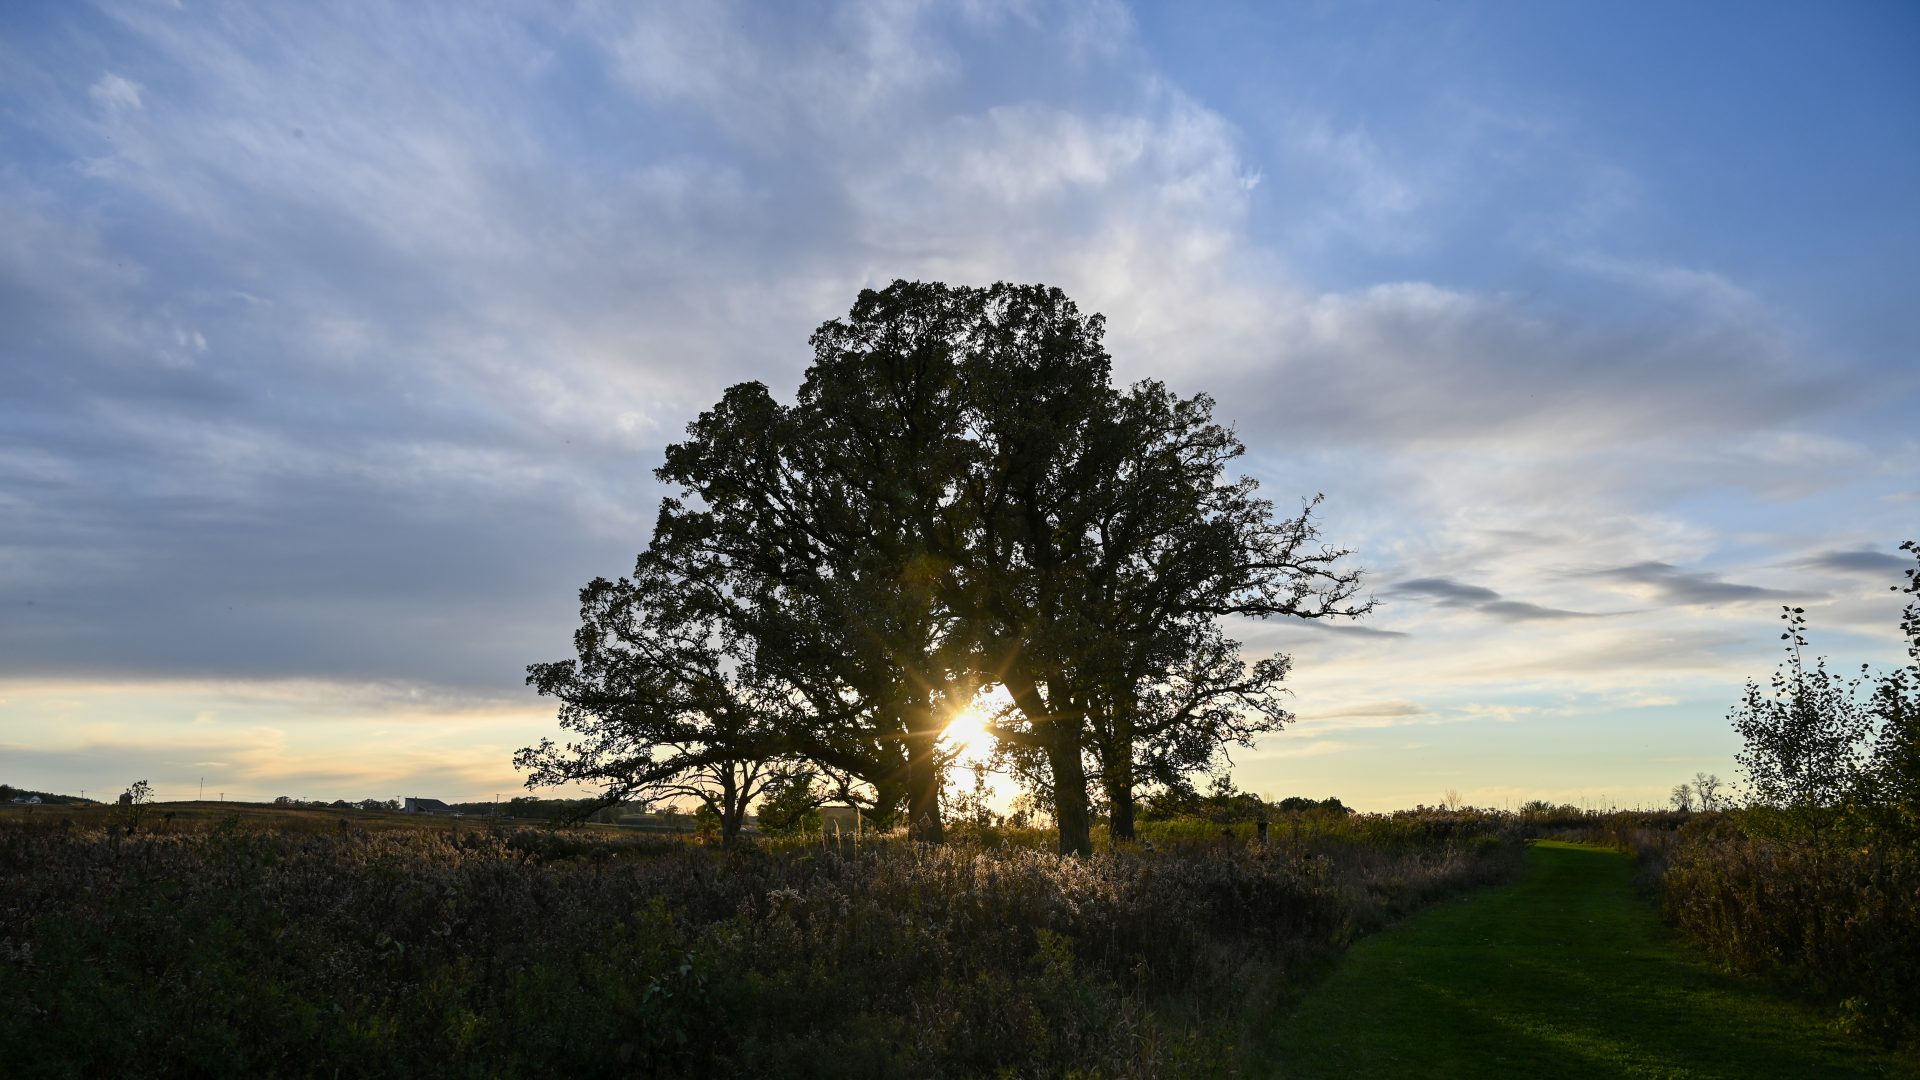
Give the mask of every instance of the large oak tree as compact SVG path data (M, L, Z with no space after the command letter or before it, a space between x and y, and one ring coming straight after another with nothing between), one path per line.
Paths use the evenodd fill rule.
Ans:
M1017 706L994 733L1043 762L1064 852L1089 851L1089 760L1114 809L1116 836L1129 834L1135 787L1204 765L1218 747L1276 727L1287 718L1276 702L1285 658L1246 663L1218 625L1223 618L1357 614L1358 573L1340 567L1345 552L1320 546L1310 512L1278 520L1251 480L1228 474L1243 446L1212 418L1209 398L1180 398L1154 381L1116 390L1099 315L1083 315L1059 289L1001 284L982 289L901 282L862 294L847 317L825 323L812 337L814 360L792 406L778 403L761 383L735 385L670 448L658 475L680 491L664 503L643 567L682 591L673 606L707 627L736 672L751 673L757 701L782 703L769 753L806 758L859 789L882 816L904 806L913 836L941 838L939 733L984 686L1003 686Z

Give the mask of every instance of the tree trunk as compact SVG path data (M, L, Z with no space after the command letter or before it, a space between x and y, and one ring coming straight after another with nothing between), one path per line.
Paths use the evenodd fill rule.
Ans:
M915 840L936 844L945 841L939 801L940 781L935 745L938 732L911 732L907 739L907 795L909 819L909 836Z
M1104 784L1109 804L1110 836L1115 841L1132 841L1135 837L1135 806L1132 794L1130 762L1124 778L1109 777Z
M1059 849L1062 854L1084 857L1091 854L1090 814L1086 791L1086 778L1081 752L1086 721L1084 711L1056 712L1042 696L1033 672L1019 663L1009 665L1003 677L1008 691L1030 723L1047 753L1054 790L1054 813L1059 833Z
M1047 727L1047 750L1055 793L1055 815L1059 832L1059 851L1065 855L1084 857L1092 853L1089 806L1086 791L1086 776L1081 757L1080 736L1081 721L1077 718L1057 717Z
M1131 719L1132 714L1124 708L1118 708L1112 720L1113 736L1106 748L1106 759L1103 763L1103 783L1109 804L1110 837L1114 842L1134 840L1135 836L1134 771L1133 747L1134 729Z
M874 791L874 806L865 814L868 827L885 832L897 824L901 808L905 801L906 785L905 769L901 768L869 781Z
M743 800L739 797L741 793L736 785L731 765L723 765L720 776L722 793L720 809L721 844L723 849L731 849L734 845L744 814Z

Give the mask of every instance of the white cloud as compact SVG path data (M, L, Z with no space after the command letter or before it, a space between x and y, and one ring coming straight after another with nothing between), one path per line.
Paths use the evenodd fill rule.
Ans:
M1717 319L1764 324L1771 322L1769 309L1756 294L1720 273L1646 260L1629 259L1593 253L1582 253L1570 257L1568 261L1576 268L1680 302L1691 305Z
M1338 128L1325 117L1297 115L1290 126L1288 149L1302 165L1310 164L1328 172L1327 186L1345 193L1342 198L1322 208L1313 220L1319 231L1340 234L1376 248L1400 249L1420 244L1423 234L1413 217L1423 204L1423 187L1388 161L1388 155L1363 126Z
M686 106L740 139L755 140L821 139L838 146L874 121L904 112L918 93L955 77L958 60L927 27L927 7L911 0L865 0L834 6L823 25L809 25L807 16L728 2L704 2L633 9L623 6L593 8L591 19L615 59L615 74L647 100Z
M89 96L104 110L110 113L136 111L142 109L144 89L139 83L109 71L89 87Z

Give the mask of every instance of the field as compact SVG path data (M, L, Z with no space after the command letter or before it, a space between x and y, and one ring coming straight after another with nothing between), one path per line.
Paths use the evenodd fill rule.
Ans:
M1899 1051L1913 902L1870 890L1874 880L1898 893L1909 864L1855 850L1852 861L1764 843L1738 829L1739 814L1518 815L1425 809L1389 815L1298 814L1275 821L1265 844L1247 826L1189 818L1143 822L1143 840L1078 861L1052 853L1044 830L974 829L938 848L887 836L864 843L754 842L728 853L688 838L601 827L559 830L477 819L217 804L159 804L134 825L121 807L0 810L0 975L13 990L0 1010L0 1055L15 1076L174 1075L233 1070L295 1075L994 1076L1429 1076L1920 1077ZM1791 979L1797 996L1736 972ZM1600 847L1525 838L1577 835Z
M15 1075L175 1074L219 1070L273 1073L870 1076L915 1075L1215 1075L1247 1072L1273 1007L1354 938L1435 900L1509 877L1518 864L1518 832L1490 815L1430 813L1311 821L1264 846L1198 823L1161 825L1155 844L1075 861L1044 851L1045 833L981 832L940 848L887 839L860 847L756 846L726 854L665 836L486 828L483 823L317 812L158 807L131 836L107 812L0 816L0 961L15 992L0 1011L0 1053Z

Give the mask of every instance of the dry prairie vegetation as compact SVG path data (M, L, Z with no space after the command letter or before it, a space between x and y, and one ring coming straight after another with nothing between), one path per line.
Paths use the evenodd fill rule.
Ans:
M354 1074L813 1075L1216 1075L1243 1067L1248 1025L1310 968L1360 933L1436 898L1506 877L1517 863L1517 836L1494 815L1455 814L1441 827L1416 815L1328 822L1283 845L1213 839L1072 859L1032 848L1045 834L985 836L937 847L896 840L830 850L807 844L722 853L673 839L599 833L403 825L377 830L332 813L296 819L239 814L138 831L41 815L0 827L0 963L19 992L0 1007L0 1053L18 1069L52 1075L173 1074L205 1068L299 1074L324 1067Z

